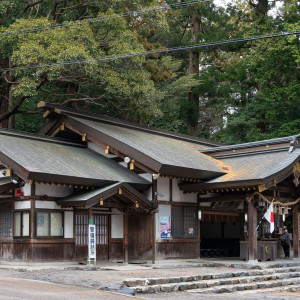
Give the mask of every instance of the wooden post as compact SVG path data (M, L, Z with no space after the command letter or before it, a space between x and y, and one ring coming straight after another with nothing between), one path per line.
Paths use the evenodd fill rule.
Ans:
M35 214L35 190L36 186L34 182L31 186L31 200L30 221L31 219L30 226L30 238L33 239L35 238L36 217Z
M248 237L249 235L248 244L249 254L248 261L257 261L257 234L256 230L257 224L257 212L253 202L251 201L252 202L248 202Z
M90 208L92 207L88 208L88 223L89 225L93 225L93 221L92 208Z
M152 264L155 264L156 258L156 213L153 213L152 216Z
M299 259L299 215L298 211L299 203L296 204L292 206L293 222L293 243L294 259Z
M90 206L88 209L88 222L87 229L86 229L89 236L89 225L93 225L93 222L92 209ZM91 259L89 254L89 250L88 251L88 256L87 260L89 264L91 263ZM88 249L89 249L89 245L88 244Z
M124 224L123 229L123 248L124 264L128 264L128 213L126 210L125 213L123 217Z
M246 214L242 213L240 214L239 215L240 232L240 241L245 241L245 233L244 229L245 223L245 215Z
M173 200L173 194L172 187L173 183L172 185L172 180L170 177L169 182L169 201L172 202Z

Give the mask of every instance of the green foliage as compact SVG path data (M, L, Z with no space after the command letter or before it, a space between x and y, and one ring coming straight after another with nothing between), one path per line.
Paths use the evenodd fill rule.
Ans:
M230 144L295 134L299 133L300 105L300 56L299 37L288 37L207 48L199 50L200 70L199 75L189 75L189 51L182 51L166 54L158 54L84 64L63 65L10 72L0 83L1 96L0 104L10 98L10 105L16 105L21 97L27 98L18 109L16 128L35 132L44 122L40 115L35 114L37 103L41 100L142 123L188 134L188 127L191 116L191 103L187 95L193 93L199 96L199 110L198 135ZM262 10L250 5L248 0L234 0L224 8L208 3L196 4L190 7L153 12L134 17L123 17L96 23L31 33L0 36L0 63L3 68L19 66L40 65L76 60L91 60L95 58L139 52L191 44L191 17L195 14L200 21L200 32L195 43L200 43L258 35L282 31L299 31L299 0L281 1L282 7L276 14L264 13L273 6L264 6ZM105 1L87 0L83 1L73 0L62 1L46 0L35 6L27 7L28 2L19 0L1 0L0 5L0 32L11 32L56 24L67 24L87 18L113 16L117 17L122 13L161 5L161 0L111 0ZM168 0L169 4L179 2L174 0Z

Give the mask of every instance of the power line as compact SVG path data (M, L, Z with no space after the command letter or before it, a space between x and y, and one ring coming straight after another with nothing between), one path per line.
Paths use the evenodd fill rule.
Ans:
M89 60L77 60L69 61L39 65L35 65L19 67L0 69L1 72L15 71L20 70L36 69L48 67L68 65L90 63L105 61L108 61L146 55L161 53L165 53L186 50L190 49L203 48L223 45L227 45L237 43L259 40L288 36L296 35L300 35L300 31L295 32L287 32L275 34L267 35L263 35L252 37L241 38L232 40L226 40L214 42L197 44L195 45L175 47L174 48L160 49L153 51L149 51L133 53L121 55L116 55L104 57L97 58Z
M0 36L6 36L29 33L38 32L46 30L50 30L60 28L68 28L70 27L96 23L126 17L136 17L140 15L145 14L156 11L173 9L178 8L185 7L197 4L210 2L214 0L193 0L191 1L181 2L173 4L169 4L162 6L141 10L131 11L115 15L111 15L100 17L93 18L67 24L60 24L45 26L37 27L32 29L28 29L8 32L0 33Z

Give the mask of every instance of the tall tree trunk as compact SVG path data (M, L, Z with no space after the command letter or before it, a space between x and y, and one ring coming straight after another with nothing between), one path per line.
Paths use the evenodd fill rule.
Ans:
M198 131L199 111L199 97L197 93L191 92L188 97L189 97L189 107L187 111L188 123L188 131L194 135L197 135ZM191 49L189 53L189 72L190 74L199 75L199 50L195 49ZM192 18L192 22L191 26L192 32L192 36L191 41L195 44L198 40L198 35L200 31L200 22L197 15L193 15Z
M9 94L9 89L5 82L5 81L2 76L1 81L1 87L2 85L1 93L3 96L1 97L0 104L0 115L7 112L9 103L8 104ZM9 64L8 59L1 59L0 64L2 68L8 68L9 66ZM0 128L8 128L8 120L4 120L0 122Z
M14 104L12 100L12 85L9 85L8 92L8 110L11 110L14 106ZM8 129L15 129L15 114L13 114L13 115L9 117L8 122ZM9 60L9 68L12 68L13 66L10 59ZM14 81L11 78L11 72L9 72L8 79Z

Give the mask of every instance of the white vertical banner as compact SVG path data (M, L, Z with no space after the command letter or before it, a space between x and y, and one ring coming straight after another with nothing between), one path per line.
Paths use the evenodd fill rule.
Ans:
M92 259L96 260L96 230L95 225L89 225L88 240L88 260L90 261Z

